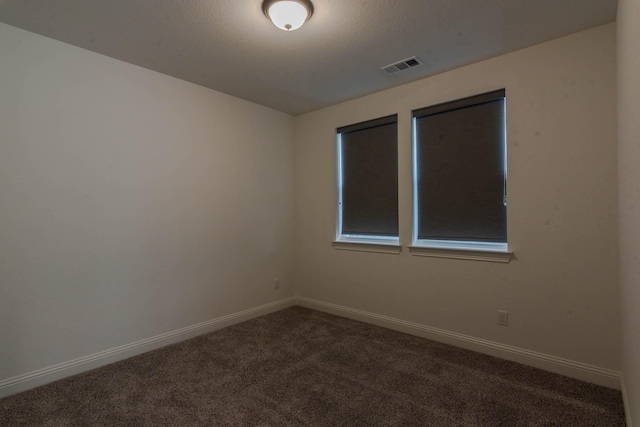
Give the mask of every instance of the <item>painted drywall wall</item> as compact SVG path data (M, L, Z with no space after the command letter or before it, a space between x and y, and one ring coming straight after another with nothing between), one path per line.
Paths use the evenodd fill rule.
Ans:
M640 424L640 169L640 120L640 51L640 3L636 0L619 0L618 5L617 27L618 31L618 138L619 160L619 189L620 265L621 265L620 278L622 341L622 358L623 390L626 399L628 419L636 425Z
M293 295L292 268L293 118L289 115L21 30L0 23L0 380L203 322ZM281 278L282 288L274 290L273 279Z
M609 24L402 86L296 117L295 178L295 277L299 296L394 318L611 370L619 370L619 319L617 213L615 53L615 24ZM508 177L509 196L508 217L509 244L517 259L507 264L414 256L406 250L411 241L411 183L410 110L506 87L507 101ZM335 128L395 113L399 115L399 171L400 238L404 248L399 255L338 250L330 245L335 236ZM498 309L509 311L509 327L496 325Z

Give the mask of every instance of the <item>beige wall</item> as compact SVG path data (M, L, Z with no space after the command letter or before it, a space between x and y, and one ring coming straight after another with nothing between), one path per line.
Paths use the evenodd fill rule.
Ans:
M292 270L292 237L293 117L270 109L27 32L0 23L0 380L203 322L293 295ZM274 290L273 279L282 278L282 289Z
M622 367L628 419L633 420L637 426L640 422L640 168L640 71L640 3L636 0L619 0L618 5L618 129L620 200L620 257L621 265L620 282L622 325Z
M618 287L615 54L615 24L610 24L297 117L295 157L295 279L299 296L407 321L612 370L619 370L619 310ZM504 87L507 94L509 208L508 212L509 244L518 259L508 264L412 256L405 247L411 242L410 110ZM330 244L335 235L335 127L392 114L399 113L400 197L401 241L405 246L400 255L335 250ZM507 328L495 325L497 309L509 310L510 323Z
M615 24L611 24L301 116L293 117L223 94L0 24L0 329L0 383L5 379L295 295L358 309L617 371L619 355L615 62ZM518 259L508 264L411 256L406 249L411 237L410 110L503 87L507 89L509 177L509 241ZM330 247L335 233L335 127L394 113L399 113L401 241L406 247L400 255L342 251ZM632 338L639 328L632 308L638 306L633 258L629 257L621 272L627 279L625 374L629 394L638 398L637 347ZM622 240L623 255L637 254L634 217L620 213L630 237ZM620 186L629 190L631 205L638 200L635 175L622 173ZM620 134L631 151L635 123L627 118ZM497 308L510 311L509 328L495 325ZM630 53L625 61L629 77L637 67ZM282 278L282 290L273 290L274 278Z

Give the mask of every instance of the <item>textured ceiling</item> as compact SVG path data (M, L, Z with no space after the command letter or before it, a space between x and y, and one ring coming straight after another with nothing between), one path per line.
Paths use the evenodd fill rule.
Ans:
M617 0L313 0L315 11L311 19L299 30L287 32L278 29L261 13L261 0L0 0L0 21L36 33L296 115L441 72L456 67L519 49L615 20ZM395 75L385 74L379 67L416 55L425 64Z

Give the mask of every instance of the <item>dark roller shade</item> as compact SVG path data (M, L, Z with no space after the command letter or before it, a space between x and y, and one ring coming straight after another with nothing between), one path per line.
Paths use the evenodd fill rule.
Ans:
M342 156L342 234L381 236L398 236L398 171L397 140L397 117L396 115L337 129L341 136Z
M502 90L418 110L413 113L416 123L418 239L426 239L507 243L505 193L505 143L504 90Z

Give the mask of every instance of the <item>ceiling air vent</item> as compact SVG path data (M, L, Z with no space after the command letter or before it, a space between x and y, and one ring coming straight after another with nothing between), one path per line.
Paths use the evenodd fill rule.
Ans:
M394 63L380 68L387 73L391 74L409 69L417 66L423 63L416 57L414 56Z

